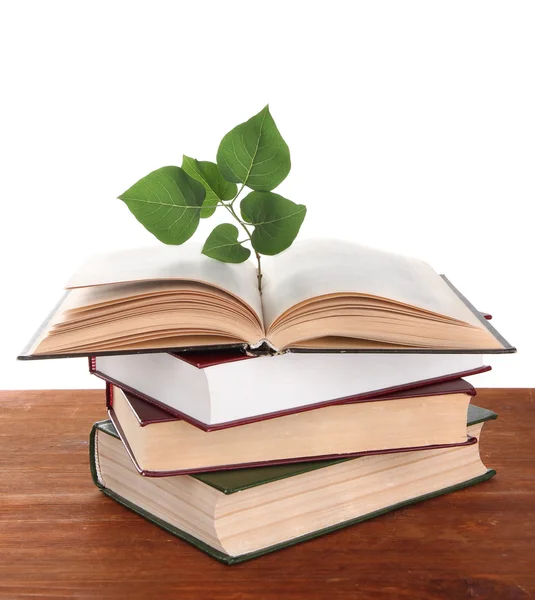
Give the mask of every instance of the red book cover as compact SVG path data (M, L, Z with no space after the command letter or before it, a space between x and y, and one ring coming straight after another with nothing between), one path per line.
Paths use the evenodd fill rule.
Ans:
M465 393L475 397L476 391L472 385L462 379L455 380L426 385L420 387L401 390L389 393L372 398L355 397L352 401L347 401L346 404L353 403L376 402L403 398L422 397L460 393ZM184 419L167 410L148 402L137 395L124 391L141 427L157 423L171 422ZM113 390L112 386L108 383L106 389L107 404L108 408L112 408L112 400Z
M222 423L212 424L207 424L188 415L130 387L96 370L95 359L91 356L89 363L91 373L131 394L140 398L169 414L181 419L207 432L246 424L262 420L275 418L286 415L315 409L335 404L349 403L357 401L374 400L378 397L393 394L398 394L404 390L415 396L425 395L418 391L428 386L452 381L491 370L491 366L483 366L467 371L460 372L398 386L376 390L369 392L302 406ZM202 358L198 357L194 359L199 364L203 364ZM111 386L107 385L107 395L109 392ZM210 364L220 364L211 362ZM213 359L209 358L206 362Z
M292 463L336 459L352 458L369 455L394 453L462 446L476 443L476 438L470 436L463 442L448 444L436 444L424 446L395 448L343 454L319 455L279 459L260 462L252 462L168 471L155 471L143 470L137 461L113 409L113 387L108 384L106 388L107 403L109 416L138 472L142 475L152 477L161 477L210 471L216 471L267 466ZM412 389L382 395L373 399L355 399L354 402L377 402L403 398L464 393L472 396L476 394L474 387L461 379L424 386L416 390ZM180 420L179 418L127 392L125 395L137 418L141 427L154 424Z

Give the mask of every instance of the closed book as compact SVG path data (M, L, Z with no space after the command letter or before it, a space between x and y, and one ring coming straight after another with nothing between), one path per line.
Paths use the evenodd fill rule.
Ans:
M141 477L134 468L111 422L106 421L94 424L91 435L90 450L91 470L96 485L108 496L174 535L196 546L220 561L230 564L241 562L374 517L404 506L469 486L492 477L496 473L486 468L480 459L478 443L460 447L368 456L354 458L159 478ZM497 417L491 412L471 405L468 417L470 435L478 438L484 421Z
M238 350L227 350L221 353L152 353L91 357L90 372L208 431L342 402L374 397L383 394L443 381L456 379L489 370L484 364L482 354L417 354L387 353L379 354L287 353L275 356L248 357Z
M109 415L138 471L143 475L155 477L216 470L361 455L365 454L408 451L474 443L475 439L467 435L466 417L470 401L476 390L462 379L384 395L368 400L356 399L352 401L207 432L115 386L107 385L107 400Z
M277 256L266 257L262 270L262 290L258 290L258 274L254 263L233 264L217 262L203 255L199 246L161 246L120 252L91 259L71 277L64 297L18 358L44 358L176 349L242 347L251 352L417 352L502 353L516 351L450 282L423 261L339 240L303 240Z

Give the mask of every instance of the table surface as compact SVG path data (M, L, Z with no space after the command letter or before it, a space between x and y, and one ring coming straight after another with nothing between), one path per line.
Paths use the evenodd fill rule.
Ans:
M94 421L105 418L104 391L52 391L0 392L0 598L177 598L274 599L297 598L338 600L343 598L440 599L474 598L515 599L535 597L535 405L532 389L490 390L479 390L476 403L499 413L499 419L486 425L481 442L484 464L497 470L499 474L488 482L421 503L240 565L223 565L107 498L92 484L88 463L88 434Z

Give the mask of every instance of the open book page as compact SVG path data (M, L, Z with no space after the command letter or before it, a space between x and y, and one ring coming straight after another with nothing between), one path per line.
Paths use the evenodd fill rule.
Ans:
M426 262L341 240L305 240L296 243L286 251L265 261L263 267L263 307L266 332L276 318L294 305L312 298L328 294L347 293L357 293L386 298L445 315L481 328L480 322L434 270Z
M137 282L155 280L182 280L202 282L224 290L240 299L251 307L258 316L259 320L263 322L261 299L257 287L257 269L251 261L240 264L230 264L217 261L202 255L200 244L188 244L180 246L163 245L126 250L106 254L96 255L88 260L67 282L66 288L88 287L109 284Z
M31 347L30 353L43 354L96 352L229 344L254 344L262 337L263 329L262 323L254 311L240 300L216 287L196 282L177 280L157 280L117 284L106 284L71 289Z
M101 310L106 307L116 312L129 302L145 298L150 305L154 305L160 298L169 298L177 295L184 299L209 302L212 306L218 304L223 306L237 303L234 295L228 293L220 288L195 281L185 280L157 280L115 284L107 284L71 289L62 306L62 311L90 311L96 309Z

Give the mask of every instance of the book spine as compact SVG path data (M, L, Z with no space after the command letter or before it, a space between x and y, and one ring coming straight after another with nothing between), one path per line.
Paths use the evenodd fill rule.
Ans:
M113 386L108 382L106 382L106 408L110 411L113 407Z
M94 424L90 433L89 448L89 456L90 470L93 481L100 490L104 490L104 485L100 478L100 470L98 462L98 433L100 426L106 423L106 421L100 421L95 423Z

